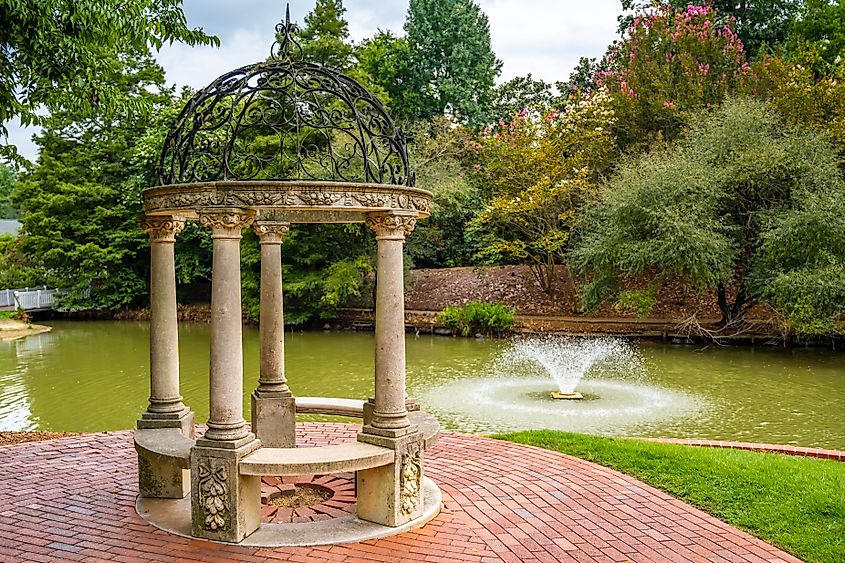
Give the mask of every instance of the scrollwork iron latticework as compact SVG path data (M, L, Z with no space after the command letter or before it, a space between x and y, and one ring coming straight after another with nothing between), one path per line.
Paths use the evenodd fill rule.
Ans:
M277 38L270 60L237 69L221 76L191 98L168 132L160 159L159 178L163 185L224 180L322 180L414 186L414 176L410 171L404 134L393 122L382 103L355 80L323 66L301 60L302 49L295 39L297 29L287 14L285 22L277 27Z

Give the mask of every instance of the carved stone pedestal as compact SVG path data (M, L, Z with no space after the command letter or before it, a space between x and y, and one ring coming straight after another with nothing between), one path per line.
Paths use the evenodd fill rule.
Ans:
M239 476L238 461L260 447L261 443L251 433L246 438L236 441L221 441L215 444L213 440L200 439L191 451L191 478L192 484L191 497L192 535L196 537L238 543L260 527L260 476Z
M291 396L281 397L263 394L257 389L251 396L252 402L251 419L252 429L261 442L263 447L278 448L291 448L296 446L295 432L296 428L296 411L295 398Z
M412 426L409 433L399 437L386 437L363 432L358 435L359 441L393 449L396 453L393 464L357 472L357 515L359 519L395 528L422 516L424 506L423 489L423 462L424 440L416 426Z

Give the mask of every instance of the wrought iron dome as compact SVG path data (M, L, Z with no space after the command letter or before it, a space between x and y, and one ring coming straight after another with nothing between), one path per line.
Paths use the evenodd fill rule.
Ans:
M158 173L162 185L223 181L266 180L277 181L323 181L389 184L412 187L415 177L410 171L404 134L394 123L383 104L356 80L324 66L303 60L303 51L296 39L299 27L291 21L288 7L284 21L276 26L277 37L267 61L245 66L222 75L191 98L171 127L164 142Z

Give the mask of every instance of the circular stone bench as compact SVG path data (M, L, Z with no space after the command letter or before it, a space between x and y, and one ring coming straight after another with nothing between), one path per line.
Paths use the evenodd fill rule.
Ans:
M329 474L375 468L394 463L394 450L359 442L352 442L347 444L317 447L291 448L260 448L240 461L239 474L260 476L267 475L280 476L284 475ZM190 472L190 452L196 441L183 435L180 429L172 428L155 429L136 429L134 438L135 448L139 455L139 483L142 496L161 498L183 498L188 492L186 485L191 479L183 479L183 472ZM296 397L296 412L300 414L313 414L363 418L365 401L353 399L317 397ZM439 435L440 428L436 418L418 409L409 411L408 415L411 423L417 425L427 449L435 444ZM155 475L171 476L155 479Z
M266 476L307 475L320 475L356 471L388 465L394 462L395 455L394 450L366 443L355 442L346 444L301 448L261 448L243 458L239 463L238 467L240 475Z

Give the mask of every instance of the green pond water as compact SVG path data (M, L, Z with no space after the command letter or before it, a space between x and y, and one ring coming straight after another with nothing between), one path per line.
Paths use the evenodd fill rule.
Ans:
M695 347L654 344L627 345L638 359L637 370L590 370L577 389L585 394L585 401L553 401L548 394L557 387L542 371L503 363L500 358L513 342L407 335L408 391L448 429L469 432L491 432L514 429L547 428L618 435L686 437L768 442L845 449L845 354L828 350L724 347L697 351ZM51 322L52 332L0 344L0 430L42 430L88 432L130 428L145 407L149 391L148 370L148 324L130 322ZM296 395L365 398L372 394L373 334L360 333L287 332L286 339L286 372ZM180 327L181 385L185 401L197 414L197 421L207 420L209 326L183 323ZM249 414L249 395L258 377L258 330L253 327L244 327L245 386L244 413Z

